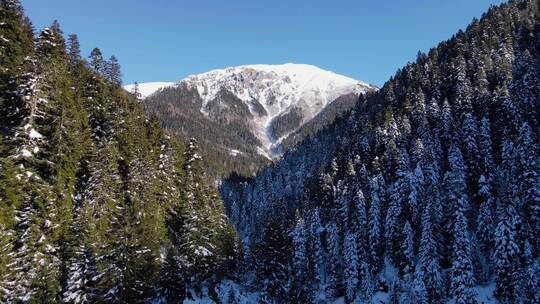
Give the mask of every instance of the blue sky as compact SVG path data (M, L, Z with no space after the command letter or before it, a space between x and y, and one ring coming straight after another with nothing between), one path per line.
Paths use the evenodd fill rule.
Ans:
M228 0L45 0L21 0L37 30L58 19L65 33L78 33L85 54L98 45L107 57L114 53L121 63L125 82L170 81L182 79L187 75L230 66L259 63L285 63L290 62L311 64L380 86L403 65L415 59L418 50L426 51L437 43L448 38L459 29L463 29L474 17L478 17L492 5L504 2L499 0L380 0L376 1L354 0L295 0Z

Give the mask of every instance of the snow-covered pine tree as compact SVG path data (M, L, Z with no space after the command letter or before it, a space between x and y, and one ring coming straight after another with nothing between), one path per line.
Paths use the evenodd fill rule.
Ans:
M524 291L520 300L528 304L536 303L540 302L540 277L537 275L540 271L540 261L537 259L528 265L527 270L525 273L523 280L523 284L521 287Z
M477 180L480 170L480 157L478 144L479 132L479 128L476 116L475 115L471 108L463 114L463 119L461 131L461 139L463 148L464 160L468 170L469 177L474 180ZM471 105L468 107L472 107Z
M7 143L14 138L16 127L21 126L22 121L28 113L25 99L29 94L32 89L34 76L34 59L33 55L35 50L32 26L29 20L24 15L23 9L19 0L2 0L0 6L0 51L0 128L6 137L5 144L7 148L13 148Z
M411 287L412 291L410 297L406 297L405 303L412 303L425 304L430 303L429 296L428 292L424 283L424 278L422 277L422 273L418 273L415 277Z
M267 229L263 242L260 247L255 250L258 257L257 266L257 276L263 291L263 303L279 303L285 300L288 293L289 264L288 249L289 244L283 230L276 220L273 220Z
M18 166L26 171L20 175L20 183L25 194L17 213L19 213L17 254L12 266L16 269L33 269L25 273L21 270L14 279L18 287L12 296L16 299L24 301L52 301L60 290L62 248L60 246L66 238L71 216L70 210L71 202L70 181L74 181L75 170L70 167L70 161L76 162L76 154L80 152L77 146L70 147L75 154L57 152L73 143L68 140L59 145L63 138L64 132L75 132L70 123L79 118L70 110L75 101L70 92L70 77L64 61L65 49L59 25L55 22L51 27L43 30L37 39L36 68L37 75L33 78L34 84L23 100L25 110L13 140ZM58 193L63 190L67 190L63 196Z
M472 304L476 303L476 293L474 289L475 283L473 262L471 258L473 254L467 221L465 214L465 205L470 203L462 198L460 200L457 204L458 207L455 213L454 234L452 269L451 283L452 293L456 302L460 304Z
M440 263L439 247L435 238L435 228L433 224L433 206L429 202L423 212L422 219L421 235L418 259L418 263L416 269L417 278L423 281L429 300L430 299L434 301L442 296L443 281Z
M518 189L520 197L519 207L525 218L529 227L533 230L528 232L531 242L537 246L534 250L537 254L540 253L540 243L533 235L532 231L536 231L540 231L540 162L537 155L540 150L534 139L534 134L528 123L524 122L519 131L516 148L518 172Z
M383 239L382 222L382 211L385 189L383 176L380 174L371 179L370 185L371 195L371 204L369 210L369 239L371 251L370 252L370 258L373 270L378 271L382 265L383 259L383 248L382 243Z
M7 302L7 298L15 287L12 280L13 276L12 270L9 266L14 248L15 242L15 227L16 229L15 213L23 198L23 194L18 181L17 176L18 171L14 165L13 160L7 155L6 148L3 144L1 136L0 139L0 302Z
M340 293L342 286L342 280L341 282L342 275L341 258L340 231L335 223L330 223L326 228L326 241L327 247L326 254L327 252L326 259L327 261L326 266L327 282L326 294L331 297L337 297Z
M447 143L451 142L452 139L453 141L454 133L454 121L452 111L452 109L447 99L445 99L443 103L441 119L442 130L441 138L442 136L442 142L446 142Z
M494 259L496 279L496 296L504 303L511 303L515 301L515 294L518 275L519 260L520 251L516 240L517 229L516 225L518 220L514 205L511 201L500 207L498 222L495 233L495 248Z
M308 236L307 233L308 232L305 221L301 216L297 214L297 221L292 234L293 252L292 271L291 296L291 300L301 303L310 301L312 297L309 288L309 278L310 270L309 259L307 249Z
M494 169L493 148L493 143L492 138L491 123L489 118L486 114L482 119L480 123L480 129L478 143L478 147L481 158L479 166L481 167L481 171L488 177L492 180L495 173L490 171Z
M410 194L410 183L411 173L409 168L408 155L405 149L398 156L398 162L396 176L396 180L394 183L390 193L388 211L387 209L385 224L384 226L385 230L386 252L393 264L397 266L400 254L400 233L402 222L402 215L403 209L407 202Z
M494 243L494 231L496 226L495 213L494 214L495 207L495 203L492 196L492 189L490 183L484 175L481 175L478 183L479 185L479 191L478 196L481 200L481 204L479 208L478 215L476 222L476 234L479 242L478 246L482 250L478 253L481 257L481 263L483 268L480 277L481 280L488 280L491 274L491 265L488 265L493 253Z
M414 259L415 255L414 244L414 233L410 224L409 221L406 221L403 230L403 242L401 246L402 258L400 267L403 271L403 280L402 284L405 289L405 293L410 299L414 299L414 278L415 280L414 271L415 263Z
M344 241L344 260L345 266L344 275L346 291L346 298L349 303L351 303L355 300L357 291L359 286L359 276L360 264L358 254L357 241L356 237L352 232L347 232Z
M83 303L89 303L95 301L95 296L94 292L96 276L98 275L97 271L95 258L90 249L86 247L83 242L75 251L74 255L68 264L66 285L62 294L62 303L74 303L78 304Z
M359 272L360 279L360 299L363 301L369 301L372 297L375 292L376 282L374 281L373 268L367 260L360 260L360 274Z
M421 218L421 211L424 207L425 180L422 166L419 162L416 166L409 179L410 185L410 192L408 198L408 204L410 208L412 217L411 221L415 226L419 225Z
M185 224L189 215L187 206L182 202L185 202L185 192L179 190L179 197L172 202L171 206L167 209L166 220L166 224L170 246L166 250L161 269L158 292L161 297L164 297L166 301L173 301L186 298L188 286L188 265L183 248L184 236L187 232L187 228ZM179 173L184 171L179 169Z
M312 277L315 293L323 290L323 287L326 281L325 262L325 254L324 249L322 243L321 235L324 229L321 222L319 214L320 211L317 209L310 212L308 217L309 221L309 236L308 240L310 256L311 266L312 271L310 272Z

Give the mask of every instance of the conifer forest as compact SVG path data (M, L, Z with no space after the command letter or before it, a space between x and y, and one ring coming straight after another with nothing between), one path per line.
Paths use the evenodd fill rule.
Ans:
M540 304L540 3L536 0L512 0L489 8L464 28L401 68L381 86L350 84L341 78L344 87L355 90L335 90L330 101L309 94L293 101L287 86L294 76L282 83L268 75L288 75L290 68L331 77L317 70L291 64L273 68L253 66L195 76L143 96L143 83L125 87L119 60L97 48L84 55L77 35L64 33L58 20L43 29L35 28L19 0L0 0L0 303L347 303ZM271 97L252 90L250 100L243 99L244 86L267 88L258 82L276 84ZM221 86L212 96L197 91L204 83L211 90L216 82ZM268 118L265 135L252 126ZM286 110L274 106L283 100L291 101ZM309 98L320 98L319 109L309 103Z

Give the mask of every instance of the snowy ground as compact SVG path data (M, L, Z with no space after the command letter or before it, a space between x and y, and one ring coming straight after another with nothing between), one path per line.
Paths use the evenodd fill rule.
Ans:
M207 304L230 303L230 297L234 297L237 301L233 303L246 304L258 303L260 294L246 291L240 286L234 282L227 280L219 284L216 288L216 292L218 295L219 302L216 303L208 294L208 290L203 290L203 295L193 296L194 299L184 300L183 304ZM498 302L493 295L495 288L494 282L487 285L476 287L478 304L497 304ZM355 302L355 304L386 304L389 300L388 294L384 292L376 292L373 297L370 303ZM340 298L328 301L329 304L345 304L345 299L342 297ZM152 304L159 304L166 303L156 299ZM448 300L445 304L455 304L455 300Z
M244 291L238 284L229 280L225 280L216 287L216 293L218 294L219 302L217 303L232 303L229 298L233 297L236 299L236 303L241 304L245 304L258 303L259 299L259 294ZM187 300L189 299L184 300L183 304L216 304L216 302L212 300L208 294L208 290L203 290L203 295L198 296L194 296L193 299ZM160 300L153 303L156 304L161 304Z

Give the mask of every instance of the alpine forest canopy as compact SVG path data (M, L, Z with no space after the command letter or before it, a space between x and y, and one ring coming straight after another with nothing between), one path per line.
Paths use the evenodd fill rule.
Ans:
M172 302L184 299L188 290L198 287L200 282L217 282L234 273L238 240L223 211L223 206L213 185L208 184L196 141L181 142L164 132L157 117L147 117L142 103L133 95L122 89L120 65L114 56L106 61L97 47L88 57L81 55L77 36L73 34L65 38L57 21L40 31L34 31L18 0L0 0L0 303L143 303L159 297Z
M451 303L540 303L540 124L540 27L537 1L519 0L492 7L479 19L474 19L469 26L427 53L418 53L416 62L407 64L378 91L361 96L352 110L284 155L282 159L262 170L254 177L232 176L221 184L221 192L229 215L245 243L245 256L255 285L268 303L332 303L338 299L348 303Z
M297 130L283 143L286 148L276 159L262 159L255 149L238 161L219 158L219 150L209 153L211 145L250 144L243 129L209 125L200 131L186 119L204 124L198 98L169 87L143 102L136 84L130 93L123 88L120 64L115 55L106 60L98 47L83 56L77 34L64 35L57 21L43 30L35 30L18 0L0 0L0 303L268 303L352 303L419 304L436 303L473 304L477 303L540 304L540 5L537 0L513 0L490 9L466 28L402 68L381 88L348 95ZM175 112L158 101L158 96L195 103ZM246 120L238 98L220 98L232 106L234 123ZM273 132L282 133L281 128L296 126L298 116L285 116ZM210 135L232 131L238 132L215 140ZM194 133L205 139L203 143L185 135ZM235 168L240 172L215 181Z

